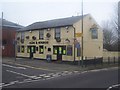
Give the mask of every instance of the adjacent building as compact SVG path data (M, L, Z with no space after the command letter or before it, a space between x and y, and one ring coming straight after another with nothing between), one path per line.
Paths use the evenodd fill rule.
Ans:
M92 17L90 14L88 14L83 16L83 32L82 34L81 26L82 16L74 16L66 18L57 19L40 22L36 22L32 24L17 31L17 57L33 58L38 59L46 60L48 57L52 60L73 61L76 61L81 60L81 38L83 34L83 55L85 60L86 56L88 60L89 59L96 57L97 58L102 58L103 50L103 33L100 27Z
M4 19L0 19L0 22L2 22L2 41L1 39L2 44L1 49L2 47L2 56L5 57L14 57L15 55L15 44L14 46L15 38L16 30L23 28L23 26L17 24Z

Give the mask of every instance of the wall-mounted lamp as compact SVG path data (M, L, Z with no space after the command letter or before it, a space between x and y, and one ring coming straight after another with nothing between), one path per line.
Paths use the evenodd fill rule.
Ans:
M70 27L66 26L65 28L68 29Z
M50 31L52 29L48 28L47 31Z

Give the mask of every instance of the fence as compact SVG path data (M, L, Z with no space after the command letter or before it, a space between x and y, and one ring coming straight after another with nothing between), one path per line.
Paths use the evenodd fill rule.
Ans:
M120 64L120 57L117 57L113 56L115 57L111 57L107 56L109 57L105 56L107 57L100 57L102 58L93 57L95 58L91 57L92 58L94 59L89 59L90 57L85 57L85 60L83 60L83 64L85 67L93 65L93 66L100 65L104 65L102 64L107 65L109 65ZM82 63L82 61L80 61L80 66Z

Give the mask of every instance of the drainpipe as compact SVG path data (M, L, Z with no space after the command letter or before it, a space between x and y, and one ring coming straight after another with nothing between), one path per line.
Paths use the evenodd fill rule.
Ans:
M74 30L74 39L75 37L75 32L76 30L74 26L72 24L72 26ZM74 45L74 62L75 60L75 43Z

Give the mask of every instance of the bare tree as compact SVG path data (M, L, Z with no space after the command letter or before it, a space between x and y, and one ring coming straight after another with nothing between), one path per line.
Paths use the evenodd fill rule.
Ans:
M103 40L103 48L109 50L110 51L114 50L113 46L117 41L116 42L117 39L114 29L112 29L112 25L111 25L110 21L105 21L107 22L103 22L102 29L103 27L103 37L104 35Z
M120 51L120 48L117 47L120 46L120 23L119 25L120 21L120 17L119 19L120 12L119 8L120 10L120 1L118 5L118 3L115 3L114 8L113 6L114 11L113 15L112 13L111 22L110 20L103 23L102 28L103 28L104 40L104 44L103 45L105 46L102 46L106 49L112 51L110 50L115 51Z

